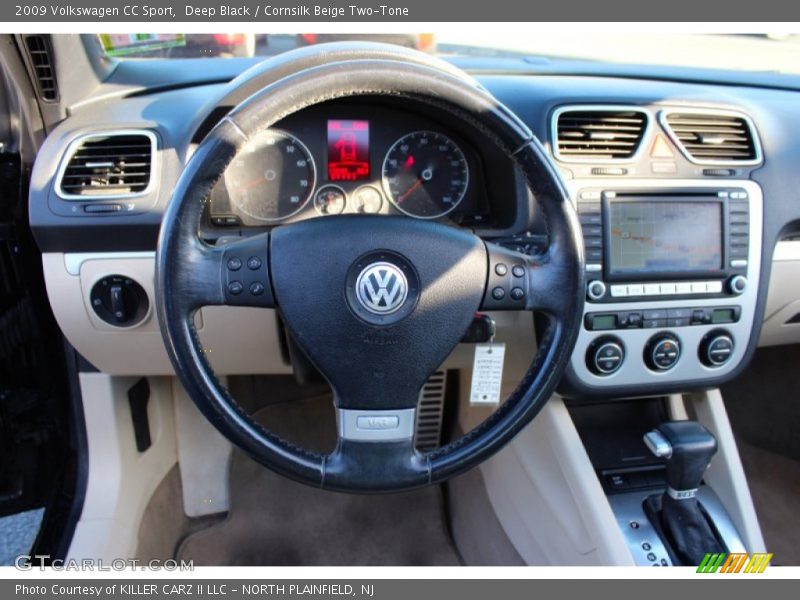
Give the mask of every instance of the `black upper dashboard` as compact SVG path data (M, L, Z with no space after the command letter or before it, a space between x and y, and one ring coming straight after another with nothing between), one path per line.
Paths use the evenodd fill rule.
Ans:
M707 190L740 190L744 184L763 198L763 214L759 218L759 280L749 312L755 323L738 365L745 365L755 348L764 309L774 244L800 230L800 104L797 91L722 83L692 83L643 78L510 74L478 75L478 81L528 125L549 150L574 198L582 188L610 189L642 185L651 193L678 187ZM202 226L206 239L251 233L284 222L350 212L374 212L440 219L453 225L471 228L484 238L506 238L544 232L532 199L510 161L467 123L436 107L379 99L363 98L317 105L290 116L276 127L284 137L266 140L273 158L244 162L218 183ZM154 250L163 212L179 174L204 134L259 83L243 75L228 83L213 83L103 98L74 107L70 115L50 133L39 153L31 178L30 219L43 252L117 252ZM156 140L151 184L127 198L65 199L56 186L77 140L86 136L137 132L151 133ZM294 160L289 203L258 214L246 194L270 178L269 160L287 161ZM425 177L421 162L440 156L447 180L434 199L413 197ZM670 389L667 384L630 384L626 391L646 393ZM711 385L720 378L699 368L695 386ZM109 212L86 211L91 204L121 206ZM711 293L698 303L712 305L721 301ZM687 138L680 129L688 122L696 139ZM728 160L717 160L720 150L733 153ZM592 395L587 387L577 394ZM739 367L725 374L734 377Z

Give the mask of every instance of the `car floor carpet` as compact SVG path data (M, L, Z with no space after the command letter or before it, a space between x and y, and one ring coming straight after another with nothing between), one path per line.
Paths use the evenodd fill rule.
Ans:
M353 495L325 491L291 481L261 466L237 449L233 453L230 472L231 508L226 519L204 530L189 535L178 548L177 558L194 561L195 565L284 565L313 566L369 565L457 565L461 562L447 529L441 488L437 486L400 494L374 495ZM317 451L330 451L336 441L335 416L330 395L268 405L254 415L255 419L285 438Z
M772 564L800 566L800 546L797 541L800 537L800 512L796 509L800 498L800 462L769 451L737 439L738 448L764 538L767 551L774 553Z

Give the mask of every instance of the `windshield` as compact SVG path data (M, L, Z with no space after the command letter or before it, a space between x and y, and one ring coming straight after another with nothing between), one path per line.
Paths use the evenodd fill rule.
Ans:
M735 35L689 34L617 33L568 35L537 33L533 35L521 31L495 30L475 35L474 31L462 33L420 34L252 34L238 33L216 34L103 34L99 36L103 51L109 56L122 59L140 58L212 58L270 56L298 47L332 41L353 40L370 40L396 44L436 54L455 56L534 57L541 59L587 60L626 64L698 67L756 72L770 72L800 74L800 34L739 34Z

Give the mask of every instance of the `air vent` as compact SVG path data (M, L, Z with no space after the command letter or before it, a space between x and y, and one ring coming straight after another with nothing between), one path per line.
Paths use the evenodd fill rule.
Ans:
M662 123L674 141L689 159L698 164L754 164L760 162L760 152L750 120L742 115L718 112L681 112L662 112Z
M66 199L90 200L100 198L126 198L142 195L148 192L153 179L153 164L156 148L156 139L153 133L146 131L123 131L104 134L92 134L81 138L72 143L62 164L57 183L57 189L60 197Z
M645 111L623 107L590 107L571 107L558 110L554 116L556 136L556 158L572 162L602 162L632 159L641 145L648 122L649 116Z
M45 101L52 102L58 101L59 97L54 66L52 61L49 42L45 36L41 35L30 35L25 38L26 46L34 72L40 98Z

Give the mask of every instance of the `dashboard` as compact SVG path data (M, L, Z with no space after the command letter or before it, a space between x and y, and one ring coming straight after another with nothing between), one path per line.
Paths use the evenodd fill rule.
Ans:
M780 340L800 340L800 292L787 281L770 278L775 247L787 248L800 228L800 112L797 91L667 80L497 73L478 75L479 82L520 117L547 146L578 212L584 236L587 288L582 328L560 392L572 398L643 396L714 387L732 379L746 367L766 326L780 332ZM260 84L257 67L225 83L199 82L181 88L117 94L79 107L48 136L34 167L30 196L31 224L44 256L46 277L57 319L74 346L98 368L117 373L161 373L165 358L152 313L152 259L162 213L183 166L212 127ZM256 137L213 188L200 233L208 240L249 235L289 222L347 214L372 213L438 220L523 252L535 253L547 240L546 225L512 163L468 123L436 107L381 98L322 103L294 114ZM220 373L289 371L278 320L264 321L257 341L252 327L203 309L201 337L237 335L242 349L221 361ZM104 281L140 286L129 293L150 304L137 310L134 321L123 323L97 316L95 287ZM93 159L120 135L133 153L153 142L148 182L134 178L141 172L111 172ZM800 253L782 253L781 273L800 272ZM130 346L153 349L150 357L130 358ZM781 302L768 308L768 294ZM257 364L252 356L271 356Z
M514 204L493 212L491 206L502 204L501 198L491 199L483 164L503 161L502 157L488 151L484 157L474 146L469 133L453 124L405 109L373 103L338 102L309 108L288 118L256 137L227 169L211 195L208 224L216 228L268 227L304 219L345 214L393 214L422 219L438 219L465 226L490 226L506 212L514 213Z

